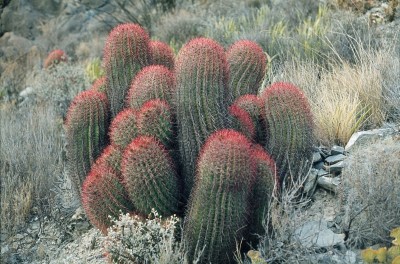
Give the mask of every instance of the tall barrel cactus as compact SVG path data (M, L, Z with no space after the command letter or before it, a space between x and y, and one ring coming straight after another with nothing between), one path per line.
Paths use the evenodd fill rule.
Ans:
M229 107L229 113L232 117L233 127L237 130L241 132L245 135L251 140L253 140L255 136L255 130L256 132L255 124L250 115L248 112L234 104Z
M65 126L67 145L68 172L77 193L80 194L82 184L92 165L105 146L107 142L108 116L108 105L106 96L102 93L93 90L89 90L80 93L75 97L70 106L67 115Z
M255 169L252 157L251 142L242 134L232 129L223 129L212 134L205 143L198 160L195 185L191 194L184 229L184 241L188 247L188 254L192 261L199 252L203 250L200 263L232 263L237 241L240 241L248 223L249 201L251 191L255 178Z
M126 102L128 106L134 109L140 109L145 102L152 99L162 99L167 101L171 106L175 101L175 81L174 74L164 66L160 65L153 65L146 67L136 75L130 86Z
M187 197L193 185L193 180L195 172L195 163L200 149L206 138L212 133L221 128L227 127L228 108L230 100L227 88L228 70L225 53L222 47L216 42L210 39L202 38L197 38L184 45L177 56L175 69L177 86L177 98L176 111L178 127L178 139L181 161L183 165L184 185L184 191Z
M105 68L107 79L106 93L110 103L110 108L112 117L116 116L123 107L125 97L134 76L144 67L151 63L151 56L149 44L150 41L148 33L140 26L132 23L128 23L119 25L112 30L107 39L104 51L104 56L103 63Z
M96 163L83 183L82 192L82 204L85 210L87 216L92 224L96 226L103 234L107 234L107 228L111 226L112 222L109 216L117 219L120 213L126 213L132 211L133 207L129 200L125 189L121 181L121 180L113 170L104 164L100 163Z
M122 166L122 174L127 191L138 213L148 216L153 208L163 216L168 216L178 212L179 206L179 183L172 160L167 151L161 143L153 137L143 136L139 136L130 143L123 153Z
M262 49L257 43L247 40L240 40L232 45L227 52L227 58L230 70L230 77L229 86L232 91L234 98L247 94L257 94L258 90L260 87L265 74L267 58Z
M150 41L150 47L152 55L152 64L157 65L162 65L166 67L170 70L174 70L174 53L171 47L166 44L166 43L159 41Z
M287 184L305 176L308 170L311 165L312 157L313 129L314 125L311 110L308 101L300 89L289 83L279 82L273 84L265 89L261 97L265 105L265 115L268 123L267 142L266 149L272 156L277 164L282 182L287 177Z

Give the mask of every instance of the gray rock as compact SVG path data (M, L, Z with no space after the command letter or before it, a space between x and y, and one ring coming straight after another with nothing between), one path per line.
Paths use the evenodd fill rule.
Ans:
M324 163L325 162L321 161L319 162L318 162L314 164L313 163L313 168L318 169L319 170L323 168L324 164Z
M346 156L342 154L338 154L336 155L330 156L325 159L325 162L330 165L342 161L346 158Z
M303 246L309 248L325 248L332 247L336 245L344 243L344 234L336 234L327 227L327 222L323 220L318 221L311 221L306 223L294 231L294 238L295 242L299 243Z
M332 147L331 150L331 155L344 154L345 149L343 148L345 147L338 146L336 145Z
M325 189L336 193L339 185L340 183L341 182L339 177L333 177L335 178L324 176L320 176L317 181L318 185Z
M308 194L310 196L312 196L316 188L317 184L318 175L318 171L319 170L311 168L310 172L307 177L306 181L304 185L304 192Z
M334 164L329 166L325 165L324 168L324 170L328 171L330 173L336 173L341 172L345 165L344 161L340 161Z
M9 253L9 245L5 245L1 247L1 255L3 255L7 253L8 251Z
M319 169L318 172L318 176L320 177L321 176L325 176L329 174L329 172L327 172L327 171L323 169Z
M365 131L361 131L353 134L348 142L345 147L345 151L350 151L356 148L363 147L361 146L369 145L374 142L378 140L394 134L399 133L399 130L394 127L392 128L376 129Z
M313 155L313 163L318 163L316 162L322 161L322 157L320 153L318 152L314 152Z

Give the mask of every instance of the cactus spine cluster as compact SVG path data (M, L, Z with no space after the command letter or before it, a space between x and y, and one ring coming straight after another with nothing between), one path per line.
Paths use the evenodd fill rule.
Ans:
M100 154L107 142L108 116L108 105L106 96L102 93L93 90L89 90L80 93L72 102L69 108L65 125L67 143L67 154L69 175L76 191L80 195L80 189L85 178L95 160Z
M250 41L238 41L226 52L216 41L204 38L194 39L181 48L175 63L171 49L163 43L149 40L149 36L140 26L133 24L122 24L111 31L106 43L104 61L106 76L95 83L91 89L78 95L70 107L66 124L70 173L78 191L82 184L82 203L91 222L104 232L110 224L109 215L116 217L120 210L145 217L154 208L165 217L175 213L185 216L183 238L188 248L188 256L192 261L202 249L201 263L232 263L237 241L244 239L254 241L251 234L264 232L263 225L269 201L273 195L279 195L282 179L288 175L299 175L303 172L300 165L310 157L312 138L312 117L308 103L299 89L289 84L279 83L267 88L260 98L256 95L266 68L266 56L258 45ZM108 145L92 167L93 162L109 141ZM278 181L277 170L283 176ZM112 122L108 130L109 116Z
M149 44L150 40L149 36L145 30L138 25L130 23L119 25L112 30L107 39L104 52L104 58L103 62L107 78L106 92L110 105L111 116L114 117L120 112L124 105L124 100L132 80L137 73L144 67L150 64L151 56Z
M181 49L177 57L175 70L177 86L177 98L176 111L178 127L178 136L179 150L185 178L184 187L185 195L188 196L193 185L193 180L195 172L195 165L198 154L204 142L209 135L219 129L227 127L228 123L227 119L229 102L227 86L228 74L228 68L224 51L222 47L216 42L210 39L202 38L198 38L192 40Z
M216 132L209 137L203 147L199 157L195 185L190 197L184 232L184 241L188 246L190 258L196 255L199 251L203 250L200 263L233 263L232 255L236 247L236 242L240 240L243 234L243 228L248 224L249 202L250 192L255 179L255 170L254 163L251 157L251 142L242 134L234 130L224 129Z

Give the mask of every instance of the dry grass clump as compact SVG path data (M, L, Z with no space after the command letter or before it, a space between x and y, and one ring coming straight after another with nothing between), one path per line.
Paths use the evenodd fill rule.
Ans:
M53 206L54 195L51 190L53 188L58 175L62 174L63 162L62 154L63 142L61 135L62 125L62 119L57 116L54 108L50 105L38 105L26 107L18 109L12 105L2 104L0 114L0 166L1 188L1 232L14 231L27 219L34 205L37 209L40 217L48 215Z
M338 144L345 145L353 133L359 130L379 127L390 117L390 121L400 122L398 115L399 86L396 82L398 78L399 61L393 49L383 49L379 51L365 50L359 46L357 64L351 64L340 58L336 61L332 61L328 69L320 66L314 62L297 60L285 63L281 69L277 70L278 74L272 76L272 81L285 80L298 85L306 94L310 102L315 119L317 140L324 145Z
M343 229L348 232L348 241L349 245L359 247L363 247L379 243L387 243L390 230L400 225L400 183L400 151L400 139L398 135L375 143L367 147L357 149L352 153L347 161L347 166L343 172L343 181L339 196L344 215L342 226Z

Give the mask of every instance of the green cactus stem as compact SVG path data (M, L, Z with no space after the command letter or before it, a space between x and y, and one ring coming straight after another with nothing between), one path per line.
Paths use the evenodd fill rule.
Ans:
M281 182L286 179L285 183L290 185L293 181L301 180L306 176L312 161L312 155L313 133L314 125L311 110L308 101L300 89L289 83L279 82L273 84L265 89L261 97L264 102L267 123L267 143L266 148L276 162L281 178Z
M106 145L107 141L108 117L108 105L106 96L102 93L92 90L87 90L77 95L72 102L69 108L65 125L67 147L67 163L69 175L77 193L80 194L81 186L93 163Z
M180 51L177 57L175 67L175 71L177 83L177 108L176 112L178 127L178 135L180 158L183 165L184 185L184 191L187 198L193 185L193 180L195 172L195 165L197 157L201 147L208 136L219 129L229 127L228 112L228 107L230 103L230 99L227 88L228 70L225 53L222 47L213 40L204 38L196 38L187 43Z

